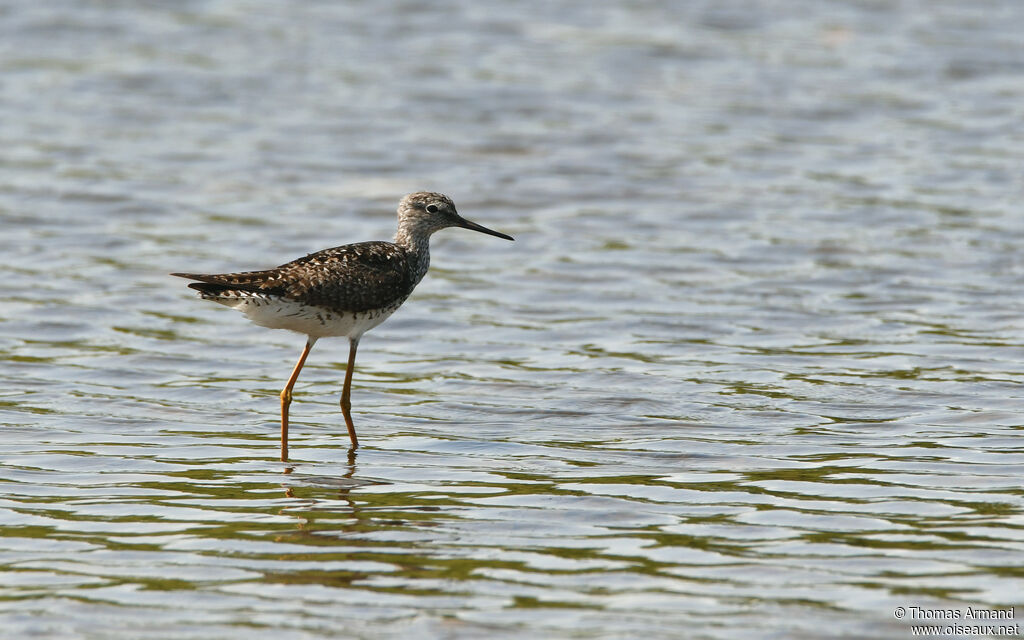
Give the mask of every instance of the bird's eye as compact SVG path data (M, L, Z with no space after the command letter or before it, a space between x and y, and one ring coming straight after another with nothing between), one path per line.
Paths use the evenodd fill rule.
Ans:
M437 213L439 209L438 209L437 205L433 204L430 204L425 207L425 210L429 213Z

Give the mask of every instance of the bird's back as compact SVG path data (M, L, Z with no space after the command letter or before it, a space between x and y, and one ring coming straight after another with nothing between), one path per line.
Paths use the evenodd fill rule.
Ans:
M319 251L268 270L220 274L172 274L198 281L188 284L205 298L239 309L261 326L290 329L311 335L357 335L380 323L403 303L417 283L408 252L400 246L389 242L372 241L351 244Z

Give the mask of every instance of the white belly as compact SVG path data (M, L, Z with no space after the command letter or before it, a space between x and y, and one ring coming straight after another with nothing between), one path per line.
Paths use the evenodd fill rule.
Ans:
M219 303L240 310L254 323L264 327L290 330L316 338L345 336L351 338L358 338L364 333L380 324L396 311L404 300L399 301L388 308L358 312L345 312L341 313L287 299L253 294L235 295L229 296L207 297Z

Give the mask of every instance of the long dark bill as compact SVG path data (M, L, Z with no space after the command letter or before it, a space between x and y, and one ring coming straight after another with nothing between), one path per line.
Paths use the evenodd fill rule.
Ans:
M514 241L514 238L510 236L487 228L478 224L462 218L460 223L458 226L490 235L512 241Z

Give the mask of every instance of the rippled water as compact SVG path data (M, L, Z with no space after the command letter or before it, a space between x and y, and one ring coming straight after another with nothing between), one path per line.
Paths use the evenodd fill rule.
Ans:
M1024 162L1024 5L1013 1L496 3L26 2L0 2L0 452L1 620L9 637L154 638L486 637L691 638L910 637L912 619L894 617L895 607L1024 608L1024 493L1022 489ZM277 462L277 395L302 346L302 336L252 327L236 312L195 299L169 272L265 268L327 246L392 236L397 198L418 188L446 191L469 218L517 237L515 244L455 229L435 236L432 270L402 311L362 340L352 401L363 447L352 454L337 404L347 351L344 340L319 342L295 390L291 465Z

